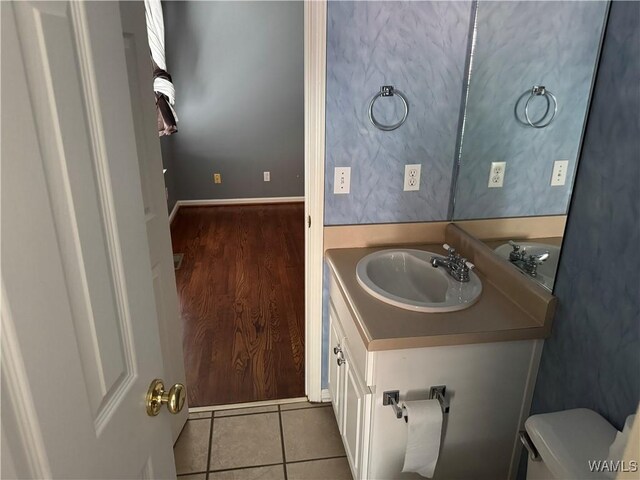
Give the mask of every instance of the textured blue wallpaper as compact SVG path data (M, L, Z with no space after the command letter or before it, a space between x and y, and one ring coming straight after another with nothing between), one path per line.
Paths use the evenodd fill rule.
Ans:
M532 414L581 407L592 408L620 429L627 415L635 412L640 398L640 259L638 252L640 241L640 115L640 3L615 1L612 5L589 118L554 292L559 300L552 336L545 343L534 398Z
M568 206L576 163L608 2L541 2L537 1L499 2L481 0L478 5L477 36L466 114L460 171L457 188L454 218L459 219L565 214ZM557 116L547 128L535 129L517 120L514 110L519 98L535 84L543 84L557 97L559 105ZM487 188L490 166L493 161L507 161L504 188ZM551 187L550 182L554 160L570 160L566 186ZM540 118L535 107L546 107L546 102L541 97L531 103L532 119ZM518 118L523 119L524 101L519 103Z
M459 118L471 12L471 2L359 2L341 1L328 4L327 50L325 225L445 220L447 213ZM393 132L381 132L371 125L367 117L368 102L382 85L393 85L407 96L410 107L409 117L403 126ZM404 164L422 163L421 188L419 192L403 192ZM400 118L399 99L386 98L377 101L375 113L379 119L391 123ZM347 195L333 195L334 170L336 166L351 166L351 193Z

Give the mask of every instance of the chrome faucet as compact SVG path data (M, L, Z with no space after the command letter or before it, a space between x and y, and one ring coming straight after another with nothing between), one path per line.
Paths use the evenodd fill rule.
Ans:
M456 250L445 243L443 247L448 253L447 257L431 257L431 263L434 268L440 267L445 268L451 277L460 282L469 282L469 273L475 266L465 258L456 253Z
M547 260L550 255L549 250L539 255L528 254L525 249L515 242L511 240L507 243L513 248L509 255L509 261L526 273L532 277L537 277L537 267Z

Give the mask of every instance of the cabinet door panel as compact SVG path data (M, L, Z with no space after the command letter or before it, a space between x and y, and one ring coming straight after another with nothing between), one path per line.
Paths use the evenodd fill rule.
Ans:
M330 310L330 339L329 346L330 350L328 360L329 386L329 390L340 433L342 434L343 430L343 414L342 410L343 384L343 374L344 368L338 365L338 358L342 358L342 354L334 354L334 348L341 348L343 337L339 325L336 323L334 311Z
M343 366L344 370L344 393L343 400L344 422L343 440L347 456L355 479L362 478L362 463L363 433L365 418L365 400L367 393L367 389L357 375L356 370L351 364L351 359L345 344L345 357L347 361Z

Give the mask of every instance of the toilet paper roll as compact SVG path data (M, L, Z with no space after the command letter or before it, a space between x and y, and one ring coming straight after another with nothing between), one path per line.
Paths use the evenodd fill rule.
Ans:
M432 400L412 401L405 402L403 408L408 419L408 431L403 472L415 472L429 479L433 476L439 454L442 432L443 416L440 404L436 398Z

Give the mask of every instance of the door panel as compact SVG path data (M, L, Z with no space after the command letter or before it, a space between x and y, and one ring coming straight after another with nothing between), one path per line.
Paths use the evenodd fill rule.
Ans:
M124 46L128 77L130 106L134 122L136 145L145 217L145 222L154 282L154 289L165 375L173 382L186 383L182 345L183 326L179 313L178 301L168 218L160 143L158 136L155 103L155 96L153 91L152 66L147 39L144 6L142 2L120 2L120 8ZM186 408L179 414L172 417L172 434L175 442L187 419L188 413Z
M3 331L6 324L16 334L3 351L2 382L19 387L3 390L3 397L20 415L16 435L8 435L3 417L3 439L8 438L7 452L37 447L38 456L12 465L21 476L34 477L49 471L54 478L174 478L170 417L166 410L156 417L147 417L143 398L152 379L164 377L143 201L118 4L110 2L2 2L2 85L1 176ZM5 355L24 368L8 371Z

